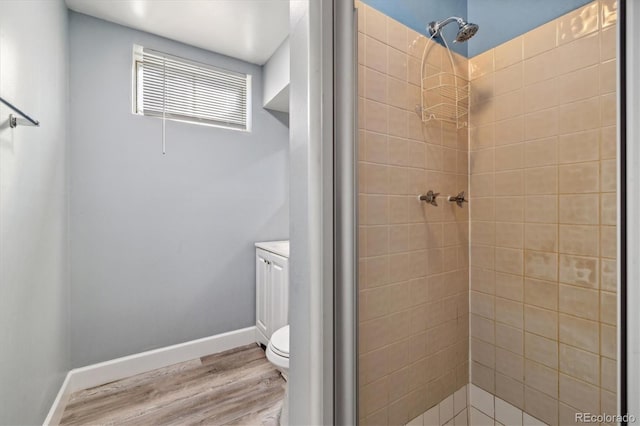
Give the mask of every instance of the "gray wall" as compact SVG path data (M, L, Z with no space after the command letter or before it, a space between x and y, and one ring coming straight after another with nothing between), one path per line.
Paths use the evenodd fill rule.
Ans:
M0 104L0 425L42 424L69 367L68 304L69 299L67 242L68 192L66 171L67 145L66 119L67 99L67 10L62 0L4 1L0 5L0 95L36 117L42 124L40 128L27 127L9 128L6 121L11 110Z
M262 107L261 67L72 12L70 16L70 54L71 218L70 224L72 285L71 338L72 367L77 367L147 350L255 325L254 241L288 238L288 128ZM252 133L167 121L167 155L161 153L161 119L132 115L131 107L132 45L136 44L198 61L253 75L253 122Z

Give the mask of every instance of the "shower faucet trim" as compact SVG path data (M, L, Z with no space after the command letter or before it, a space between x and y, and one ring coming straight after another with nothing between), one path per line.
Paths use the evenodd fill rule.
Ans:
M429 204L434 206L438 206L437 202L437 198L440 194L441 193L436 193L432 190L429 190L426 194L420 195L419 198L420 201L424 201Z

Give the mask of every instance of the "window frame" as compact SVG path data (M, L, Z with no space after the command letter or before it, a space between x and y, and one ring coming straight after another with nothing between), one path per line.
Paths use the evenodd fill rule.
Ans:
M156 118L186 123L250 133L252 128L252 74L227 69L173 55L168 53L145 47L141 45L134 44L132 55L132 93L131 112L135 115ZM144 78L140 68L140 64L143 60L145 53L164 58L191 66L212 70L216 72L244 77L246 80L246 96L245 100L246 106L244 127L224 123L211 120L200 119L196 117L168 115L164 116L160 114L145 113L140 105L142 97L143 83L140 82L141 77Z

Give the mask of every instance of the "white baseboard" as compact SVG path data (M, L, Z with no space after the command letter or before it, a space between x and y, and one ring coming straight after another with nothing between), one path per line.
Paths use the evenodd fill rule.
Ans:
M71 393L69 390L69 383L71 375L71 371L67 373L67 374L59 391L47 416L43 424L46 426L53 425L58 425L62 418L63 413L69 399Z
M72 370L69 388L71 393L84 389L90 388L145 372L227 350L255 342L255 327L249 327L244 329L237 330L179 344L132 355Z
M43 425L49 426L58 425L69 397L72 393L164 367L232 349L236 347L247 345L255 342L256 328L254 326L166 347L127 356L108 361L70 370Z

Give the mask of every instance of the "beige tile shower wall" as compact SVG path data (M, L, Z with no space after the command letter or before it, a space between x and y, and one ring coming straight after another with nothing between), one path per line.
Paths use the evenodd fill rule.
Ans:
M596 1L469 60L472 87L470 140L471 206L471 277L470 318L472 383L549 424L573 424L575 412L616 413L616 206L616 1Z
M436 121L424 125L414 110L420 102L420 65L426 38L369 7L358 3L359 121L359 248L360 252L359 303L360 418L362 424L404 424L434 406L468 382L468 208L460 209L440 198L440 207L428 206L418 200L418 195L430 189L445 194L453 194L466 189L468 180L468 132ZM428 56L430 73L451 68L442 47L435 45ZM467 60L456 55L457 69L467 77Z

